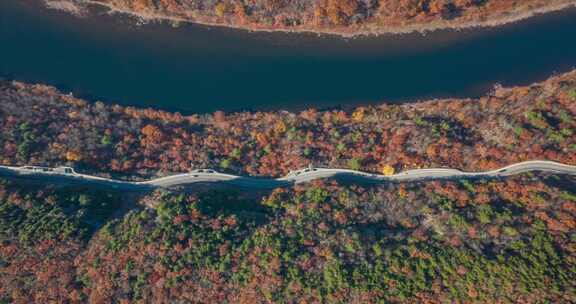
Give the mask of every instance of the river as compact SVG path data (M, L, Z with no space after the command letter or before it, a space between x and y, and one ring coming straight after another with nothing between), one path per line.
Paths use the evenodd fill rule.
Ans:
M151 107L188 113L202 113L220 110L300 109L310 107L333 107L384 102L411 102L425 98L474 97L487 93L494 84L521 85L543 80L554 73L565 72L576 66L576 9L544 15L521 22L496 28L458 31L438 31L425 35L417 34L346 39L326 35L282 33L250 33L246 31L189 24L174 28L165 23L137 25L134 19L101 13L79 18L57 11L44 9L35 0L1 0L0 5L0 77L35 83L45 83L87 99L144 107Z

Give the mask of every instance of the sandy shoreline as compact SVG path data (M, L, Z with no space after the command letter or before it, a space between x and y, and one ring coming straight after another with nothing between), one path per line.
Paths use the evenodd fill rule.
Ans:
M480 28L495 27L507 24L515 23L535 16L566 9L576 6L576 0L568 0L565 2L523 12L515 12L507 16L484 21L465 22L460 24L453 24L443 21L426 24L419 24L407 26L391 27L376 29L360 29L349 32L325 29L299 28L290 29L284 28L262 28L232 24L228 24L170 16L154 14L144 14L118 8L115 6L92 0L88 0L83 3L107 8L109 14L123 14L132 16L146 22L161 21L166 21L178 23L185 23L236 29L252 32L272 32L295 33L308 33L320 35L330 35L339 36L345 38L352 38L362 36L377 36L389 34L401 34L418 33L425 34L429 32L440 30L461 30L473 28ZM41 0L50 8L54 9L67 8L62 10L70 12L71 10L70 6L54 5L50 5L50 3L59 2L65 2L65 0ZM76 11L80 12L85 9L79 6Z

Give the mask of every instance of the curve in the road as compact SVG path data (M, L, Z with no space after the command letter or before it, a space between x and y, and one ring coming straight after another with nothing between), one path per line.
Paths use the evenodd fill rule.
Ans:
M325 178L342 178L355 181L369 183L396 182L403 182L438 179L477 178L499 178L533 171L537 171L558 174L576 175L576 166L568 165L550 161L526 161L491 171L481 172L464 172L456 169L436 168L410 170L387 176L345 169L316 168L312 167L291 172L287 175L278 179L238 176L222 173L209 169L201 169L192 171L188 173L169 176L142 182L134 182L117 180L76 173L73 168L65 167L52 168L29 166L22 167L0 166L0 175L23 178L38 179L46 181L66 183L75 183L101 185L119 189L142 189L167 188L197 183L225 183L247 188L268 189L302 183Z

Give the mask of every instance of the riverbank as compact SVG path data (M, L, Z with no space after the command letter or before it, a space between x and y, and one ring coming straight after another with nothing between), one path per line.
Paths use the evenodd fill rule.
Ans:
M56 167L71 166L88 173L108 173L112 176L148 178L164 172L186 172L200 168L212 168L233 175L278 177L310 165L323 168L343 168L387 175L400 171L424 168L455 168L465 171L490 171L513 163L538 159L576 165L576 110L573 105L576 100L576 70L530 86L496 89L487 96L476 99L446 99L399 105L381 104L377 106L358 107L349 111L335 110L320 111L313 108L300 112L270 111L203 114L184 116L178 113L88 102L60 92L51 87L13 82L0 83L0 112L2 137L0 141L0 164L12 166L37 165Z
M334 29L302 26L293 28L284 27L268 27L255 24L246 25L235 23L227 23L220 21L215 21L211 18L198 16L194 19L149 12L139 12L122 8L109 3L92 0L83 1L79 4L74 2L43 0L47 3L56 2L60 5L48 5L55 9L61 9L80 16L87 10L82 5L93 5L107 8L110 14L122 14L134 16L144 22L167 21L176 26L180 23L192 23L215 27L226 27L255 32L311 33L321 35L334 35L349 38L361 36L376 36L388 34L405 34L417 32L423 34L439 30L460 30L476 28L496 27L521 21L535 16L567 9L576 6L576 0L567 0L557 3L553 3L545 6L508 12L500 16L493 17L488 20L460 21L446 20L435 20L431 22L411 24L379 26L368 23L359 27L342 27Z
M432 32L425 37L419 34L343 39L335 36L307 34L252 33L224 28L215 28L191 24L177 28L155 23L136 26L133 21L117 15L112 16L102 12L81 18L55 10L47 10L33 0L0 0L0 57L0 77L23 82L48 84L87 100L101 100L110 104L117 103L127 106L152 107L184 113L211 113L217 110L232 112L246 110L302 110L308 107L349 109L359 105L386 103L403 103L436 98L480 97L490 91L495 84L522 85L543 81L552 74L566 72L575 67L576 40L565 38L576 36L576 9L547 14L524 22L495 29Z

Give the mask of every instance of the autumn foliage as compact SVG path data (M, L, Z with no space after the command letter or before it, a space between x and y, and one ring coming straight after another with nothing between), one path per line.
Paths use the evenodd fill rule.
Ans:
M279 176L312 164L319 167L352 168L377 173L389 174L408 169L432 167L449 167L472 171L484 171L527 160L549 160L576 165L576 72L571 72L528 87L496 88L487 96L476 99L430 101L410 104L367 106L349 110L307 110L300 112L251 112L184 115L164 111L91 103L62 94L50 87L7 82L0 83L0 163L7 165L70 165L84 172L132 178L184 172L197 168L210 168L242 175Z
M299 1L277 0L221 0L217 1L169 0L96 0L99 2L124 11L130 11L145 17L153 17L162 16L190 21L233 26L254 29L265 29L302 30L348 34L390 31L406 31L439 27L456 27L461 25L488 22L496 23L538 10L567 4L571 0L525 0L521 1L499 0L303 0ZM77 2L82 5L83 0Z
M570 303L576 301L573 284L576 279L576 244L573 235L576 229L576 178L567 176L525 175L498 180L460 180L377 185L342 185L335 181L316 182L259 194L226 189L189 192L153 192L141 198L129 194L73 188L66 189L16 184L0 180L0 299L9 303L313 303L473 303L519 302L524 303ZM136 208L138 202L155 208Z

